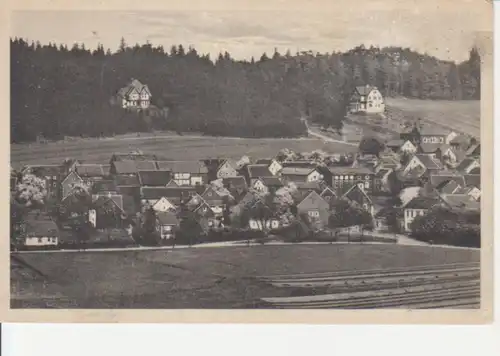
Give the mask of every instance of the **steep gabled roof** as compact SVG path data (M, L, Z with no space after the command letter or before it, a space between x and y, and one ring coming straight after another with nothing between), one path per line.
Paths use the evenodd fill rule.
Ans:
M440 161L436 159L433 155L427 154L416 154L415 157L417 157L427 169L434 170L439 170L443 168L443 167Z
M183 173L200 174L204 174L208 173L208 169L205 164L201 161L195 160L190 161L156 161L159 170L169 170L173 173Z
M264 183L265 186L270 187L282 187L283 185L282 181L277 177L260 177L262 178L258 178Z
M150 96L152 94L151 93L147 85L142 84L139 80L136 79L132 79L130 83L126 86L122 88L118 91L118 95L122 97L127 97L134 89L139 93L140 93L144 90L146 90Z
M330 187L326 187L320 194L321 197L325 197L328 196L333 197L337 197L337 195Z
M398 148L402 146L406 141L401 139L395 139L388 141L385 145L388 147L394 148Z
M179 219L178 219L176 214L168 212L158 212L157 211L156 216L160 225L178 225L179 223Z
M340 174L363 174L367 175L374 174L373 170L367 167L363 166L357 167L335 166L329 166L328 169L330 173L335 175Z
M377 87L369 85L364 85L366 86L358 86L357 85L356 90L359 94L360 95L369 95L370 92L376 89L377 89Z
M115 185L118 187L121 186L130 186L139 187L140 185L139 179L137 175L133 175L129 176L125 175L116 175L114 178Z
M186 198L195 193L195 189L191 187L175 187L171 188L163 187L141 187L141 197L144 199L159 199L163 197L168 198L169 200L173 199L177 199L180 201L181 197Z
M229 189L229 190L234 189L245 189L247 188L247 184L245 178L242 176L238 176L234 177L231 177L223 178L223 185Z
M282 176L293 175L300 175L307 176L315 170L317 169L315 168L310 168L292 167L284 167L281 172Z
M453 209L468 210L475 210L480 211L480 202L476 201L470 196L466 194L441 194L440 197L444 203Z
M407 203L407 204L402 207L405 209L430 209L438 204L439 204L439 199L434 197L420 197L420 196L414 198Z
M357 201L355 202L362 203L363 198L367 199L370 204L373 204L371 199L364 190L360 188L357 184L355 184L347 191L342 195L342 198L346 198L352 201Z
M450 141L450 144L453 145L465 145L469 144L470 140L465 134L460 134L458 135Z
M433 187L438 189L442 187L444 185L451 180L456 182L457 184L461 186L465 186L465 182L464 177L463 175L451 174L431 174L429 180L431 184Z
M33 219L29 219L25 220L26 236L41 237L59 237L59 230L56 223L52 219L48 218L40 218L35 220Z
M328 206L328 202L321 197L316 191L312 191L303 198L301 200L297 205L297 207L300 207L304 202L309 201L316 203L317 202L324 205L324 206Z
M476 187L480 189L481 189L481 176L477 174L465 174L464 177L465 181L465 185L469 187Z
M452 180L451 180L447 182L441 187L437 189L439 190L438 191L443 194L453 194L457 192L461 187L456 181Z
M472 145L467 149L466 154L468 156L475 156L480 155L480 143Z
M469 166L478 160L474 158L465 158L456 168L456 170L462 172L462 171L466 171Z
M156 186L161 187L159 186L165 187L170 181L172 177L170 171L166 170L160 170L156 171L138 171L138 175L141 186Z
M247 165L247 169L249 178L269 177L273 176L271 172L269 170L268 165L264 164L249 164L251 165Z
M109 175L109 166L105 166L100 164L79 164L75 166L75 172L81 177L105 177Z

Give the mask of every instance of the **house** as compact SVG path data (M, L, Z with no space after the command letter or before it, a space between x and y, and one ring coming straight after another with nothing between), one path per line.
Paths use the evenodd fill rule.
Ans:
M416 145L411 142L410 140L406 140L399 148L397 151L399 153L410 154L414 154L416 153L418 149Z
M443 206L448 208L452 210L465 211L475 211L479 212L481 207L479 202L469 195L467 194L441 194L440 197Z
M417 154L413 156L402 170L404 173L408 173L413 170L420 168L424 169L424 171L430 173L439 171L443 169L443 166L439 160L432 154Z
M376 211L373 219L374 225L374 230L381 232L392 232L399 231L402 227L402 219L399 218L402 213L401 209L392 207L386 207L381 208Z
M140 187L141 195L141 206L151 206L156 211L160 211L164 212L176 210L181 203L191 198L191 196L195 194L195 191L185 187L168 188L166 187Z
M173 180L177 185L182 186L201 186L205 185L208 181L208 169L204 163L200 161L158 161L157 164L159 170L170 170L173 176Z
M284 167L281 172L281 175L284 181L291 182L317 182L323 179L323 176L317 168L310 168L288 167Z
M277 176L282 169L283 167L281 163L277 160L273 158L274 159L260 159L256 161L256 164L263 164L267 165L269 170L273 176Z
M385 143L386 148L388 148L394 152L399 152L400 148L407 142L411 142L410 143L412 142L408 140L397 139L393 139L388 141ZM411 145L415 147L413 143Z
M480 143L474 143L476 144L471 144L468 148L466 152L466 156L469 157L475 158L479 158L481 154L481 148Z
M308 216L310 222L317 226L327 226L329 217L329 203L315 191L311 191L304 199L297 204L297 214L300 216Z
M480 168L480 163L479 159L471 157L468 157L463 160L456 168L457 171L463 174L473 174L476 172L472 172L475 170Z
M272 192L276 192L276 191L284 186L281 180L277 177L261 177L256 180L255 180L253 186L252 184L252 188L259 192L267 194L268 193Z
M434 125L421 125L415 122L415 124L402 131L400 134L400 139L404 140L408 140L416 145L425 144L449 144L450 141L458 135L454 132Z
M257 216L250 217L248 223L248 227L252 230L259 230L261 231L265 229L276 229L280 227L280 222L279 217L275 216L275 212L261 200L257 199L253 204L253 208L261 212L261 217L255 217Z
M226 199L225 201L224 195L222 195L212 187L210 185L201 195L201 197L210 207L214 212L218 215L222 214L222 212L226 204Z
M405 205L403 207L404 230L408 232L411 231L411 224L417 216L422 216L426 214L429 210L435 206L440 204L439 199L434 197L420 197L420 196L412 199Z
M245 194L248 188L246 182L245 177L241 176L236 176L238 177L231 177L223 178L223 185L231 194L235 199Z
M127 221L128 215L124 210L123 205L123 197L120 195L114 194L116 195L107 194L109 195L99 195L94 197L91 207L88 212L88 219L92 226L97 229L102 229L125 228L130 223Z
M470 144L470 139L467 135L463 134L458 134L456 137L451 140L450 140L449 144L454 151L466 151Z
M23 238L22 244L27 248L54 247L58 245L60 233L56 223L48 216L38 216L35 218L30 217L22 223L21 232L22 240Z
M120 105L124 108L136 108L147 109L150 105L152 96L148 86L143 84L137 79L132 79L130 83L118 91L117 96Z
M168 212L157 212L156 215L157 222L156 227L160 235L162 241L170 240L174 238L176 230L179 225L179 221L175 213Z
M269 169L267 164L248 164L242 171L243 174L247 180L247 184L252 187L254 183L255 183L255 181L262 177L271 177L273 176Z
M480 174L466 174L464 175L463 175L465 182L465 186L468 187L475 187L479 189L480 191L481 187L481 178Z
M357 86L351 96L350 100L349 111L352 113L365 113L372 114L383 113L385 110L385 105L383 97L379 90L375 86L366 85L364 86Z
M369 213L373 216L374 212L374 205L371 199L365 191L363 182L354 185L347 191L342 195L342 199L347 199L349 202L354 203Z
M154 170L152 171L139 171L138 173L139 185L146 187L166 187L169 182L171 181L172 177L172 172L169 170Z
M325 187L321 193L320 194L320 195L325 201L329 203L337 198L337 194L329 187Z
M150 171L158 169L155 161L139 160L122 160L118 161L114 161L111 165L110 169L110 173L114 175L136 175L140 171Z
M192 205L190 209L195 215L196 219L204 231L208 231L212 228L220 226L220 216L218 217L214 212L207 202L201 199L196 202L198 203Z
M348 190L354 185L359 183L363 183L365 191L369 192L373 192L374 173L371 169L364 167L353 167L333 166L327 168L331 176L330 181L326 181L336 192L342 193Z
M105 193L114 193L118 192L118 190L115 182L116 181L107 179L105 180L101 180L94 182L94 183L91 189L92 194Z
M61 185L61 200L65 199L73 190L75 185L81 184L85 184L82 178L75 172L74 171L70 171L68 175L62 180Z
M224 160L217 169L216 172L216 179L224 178L233 177L239 176L238 169L238 167L235 161L231 160Z
M110 165L94 164L76 164L73 170L85 181L95 181L104 179L108 177L110 172Z

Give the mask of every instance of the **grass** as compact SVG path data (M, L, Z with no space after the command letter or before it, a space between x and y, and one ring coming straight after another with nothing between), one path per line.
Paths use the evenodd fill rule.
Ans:
M479 261L479 251L421 246L332 244L328 245L303 245L234 247L174 250L67 253L42 253L22 254L20 258L41 272L44 276L28 274L26 269L17 270L15 261L11 260L11 307L16 308L36 308L45 307L68 308L239 308L248 307L261 297L281 296L272 287L264 285L252 278L261 275L349 270L357 270L443 264L447 263ZM291 293L285 290L279 293Z
M175 160L193 160L216 157L233 158L237 159L244 155L249 155L253 157L271 157L277 154L280 149L287 148L302 152L309 152L316 149L321 149L327 152L340 153L356 151L356 147L349 146L341 143L331 143L312 138L288 139L254 139L180 136L170 134L162 136L154 136L148 135L144 137L125 136L107 139L87 139L75 141L62 141L43 144L11 144L11 165L16 168L28 164L61 163L64 158L69 157L99 163L108 163L113 152L137 150L156 153L168 159Z
M480 101L471 100L465 101L429 100L424 100L401 98L386 98L389 116L395 119L407 117L421 118L424 122L429 123L454 130L461 133L465 133L476 137L480 137Z

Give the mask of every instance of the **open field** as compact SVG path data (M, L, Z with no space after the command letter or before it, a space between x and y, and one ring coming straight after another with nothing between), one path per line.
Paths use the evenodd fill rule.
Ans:
M318 148L328 152L337 153L352 152L357 150L356 146L335 142L326 142L316 138L278 139L256 139L207 137L201 136L179 136L175 135L153 136L149 135L144 137L129 136L104 139L88 139L66 142L67 141L52 142L44 144L11 144L11 164L16 168L25 164L61 163L64 158L71 157L97 163L108 163L113 152L139 150L156 153L169 160L193 160L216 157L239 158L243 155L262 158L274 156L281 149L286 148L307 153Z
M280 297L285 298L297 296L297 288L277 288L270 283L264 283L256 277L275 275L296 274L319 274L323 276L315 281L324 281L325 274L334 274L340 271L357 272L362 274L364 270L395 268L406 268L457 263L471 263L479 261L479 250L437 248L425 246L332 244L328 245L300 245L236 247L148 251L64 253L39 253L16 255L11 261L11 306L29 308L43 307L66 308L249 308L259 304L262 298ZM401 278L389 275L385 277L389 282ZM328 290L318 290L310 293L328 294ZM452 283L461 282L456 278ZM30 267L22 266L26 262ZM441 275L448 272L441 270Z
M432 100L424 100L401 98L386 98L388 115L392 119L396 119L404 117L411 117L420 118L426 123L432 124L451 129L461 133L465 133L476 137L480 137L480 102L472 100L462 101Z

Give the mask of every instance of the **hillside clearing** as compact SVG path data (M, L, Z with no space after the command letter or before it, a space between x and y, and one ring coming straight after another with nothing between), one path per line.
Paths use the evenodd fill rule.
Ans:
M17 256L44 275L30 276L16 268L15 261L11 259L11 307L31 308L51 306L57 308L230 308L247 307L260 298L272 295L273 291L255 280L255 276L295 273L311 273L329 271L358 271L370 269L393 268L479 261L479 250L436 248L424 246L335 244L328 245L263 246L150 251L63 253L45 254L41 253L25 254Z
M356 152L357 147L337 142L326 142L313 138L279 139L255 139L216 137L172 136L166 135L162 136L132 137L109 139L89 139L78 141L67 141L52 142L45 144L11 144L11 162L14 167L28 164L61 163L64 158L69 157L99 163L108 163L113 152L118 152L136 150L155 153L169 160L195 160L216 157L239 158L243 155L248 155L252 157L271 157L277 154L280 149L287 148L301 152L308 152L318 149L333 153Z
M437 100L425 100L401 98L386 98L388 115L393 120L400 120L414 118L421 118L425 123L439 126L477 137L480 137L480 101L475 100L459 101Z

